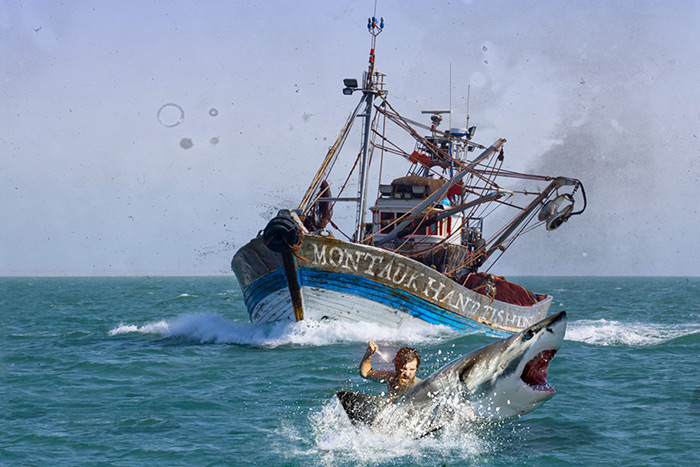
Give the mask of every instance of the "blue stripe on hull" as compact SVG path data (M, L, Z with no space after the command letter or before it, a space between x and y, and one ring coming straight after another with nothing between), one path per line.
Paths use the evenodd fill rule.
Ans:
M483 325L439 307L427 301L398 288L389 287L383 284L358 276L340 273L331 273L319 270L304 268L300 268L300 274L304 285L323 288L356 295L375 301L433 324L444 325L460 331L483 329Z
M244 299L249 316L260 301L272 293L287 287L287 281L282 268L279 269L261 277L252 283L244 292Z
M301 287L316 287L359 296L407 313L429 323L447 326L459 331L466 331L486 329L491 336L506 337L510 334L492 328L439 307L427 301L398 288L389 287L383 284L358 276L347 274L330 272L302 267L298 269ZM250 315L259 302L272 293L287 287L287 281L281 268L258 279L249 286L244 293L245 302Z

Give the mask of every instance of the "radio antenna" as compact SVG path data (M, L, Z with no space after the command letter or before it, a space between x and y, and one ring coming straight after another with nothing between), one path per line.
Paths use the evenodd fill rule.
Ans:
M470 117L469 113L470 101L470 85L468 85L467 105L466 127L467 128L469 128L469 121Z
M452 65L450 62L449 69L449 100L450 118L449 122L450 130L452 127Z

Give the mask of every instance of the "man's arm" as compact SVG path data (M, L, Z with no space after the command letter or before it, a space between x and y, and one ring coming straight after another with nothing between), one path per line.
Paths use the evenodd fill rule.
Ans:
M373 369L371 363L371 357L378 349L378 347L374 341L370 341L367 348L360 365L360 373L363 377L380 381L385 381L394 376L394 372L390 371L378 371Z

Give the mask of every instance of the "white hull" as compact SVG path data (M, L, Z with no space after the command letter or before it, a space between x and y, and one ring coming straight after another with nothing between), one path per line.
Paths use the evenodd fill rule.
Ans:
M532 306L519 306L495 300L464 287L435 270L415 261L385 250L365 245L359 245L330 238L306 235L294 261L294 283L299 284L300 307L304 318L320 321L328 319L349 322L370 322L397 329L407 322L418 321L447 326L459 331L485 330L489 334L502 336L517 332L546 317L552 298L548 297ZM264 323L296 319L290 295L289 284L279 254L269 250L258 237L242 248L234 257L232 264L244 293L247 308L253 323Z
M375 323L385 327L400 328L403 324L411 322L422 322L422 320L388 306L356 295L315 287L302 287L301 291L303 299L305 319L317 321L334 320L340 320L351 323ZM295 317L289 298L289 292L284 288L270 294L264 299L260 301L251 317L251 321L255 323L266 323L283 320L294 321Z

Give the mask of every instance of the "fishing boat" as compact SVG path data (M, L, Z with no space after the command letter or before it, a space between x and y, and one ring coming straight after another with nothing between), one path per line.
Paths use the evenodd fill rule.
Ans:
M322 162L298 206L281 209L253 239L235 253L231 265L242 290L250 320L254 323L302 320L376 323L396 329L416 321L446 326L464 332L484 331L489 335L502 337L518 332L546 317L553 298L545 293L534 293L491 272L492 267L518 236L537 228L553 231L586 209L585 189L579 180L567 177L520 173L506 169L503 137L487 146L474 141L476 126L470 126L468 106L465 127L442 128L443 118L453 110L424 110L426 124L403 117L389 102L384 74L376 70L376 39L384 29L384 19L371 17L366 25L371 37L369 64L361 81L353 78L344 79L343 94L361 96ZM358 122L359 148L343 150L354 125ZM350 154L349 170L338 175L337 163L346 152ZM334 215L340 208L350 212L344 226ZM575 201L584 203L581 210L574 211ZM394 170L389 182L384 180Z

